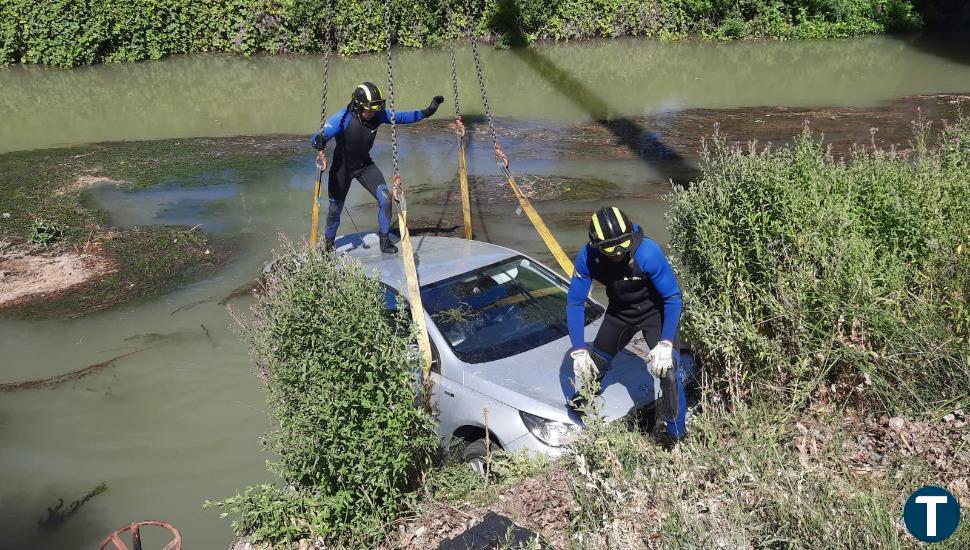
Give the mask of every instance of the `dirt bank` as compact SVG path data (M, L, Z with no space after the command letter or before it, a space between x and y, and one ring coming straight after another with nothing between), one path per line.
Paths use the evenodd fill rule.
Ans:
M23 248L0 252L0 309L35 299L45 298L68 292L116 269L105 257L95 254L79 254L72 252L50 255L42 251Z

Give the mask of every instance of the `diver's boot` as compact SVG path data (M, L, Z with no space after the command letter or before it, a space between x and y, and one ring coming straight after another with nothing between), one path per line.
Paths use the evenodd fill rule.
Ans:
M333 252L335 248L335 243L332 239L325 238L324 245L324 250L328 252Z
M380 242L380 247L382 252L388 254L393 254L398 252L398 248L391 242L388 234L379 234Z
M677 437L673 435L668 431L664 429L654 434L654 439L659 446L666 451L671 451L683 437Z

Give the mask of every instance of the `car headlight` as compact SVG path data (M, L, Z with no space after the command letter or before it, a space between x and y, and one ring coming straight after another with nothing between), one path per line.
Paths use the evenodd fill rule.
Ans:
M579 426L570 423L566 423L550 420L521 411L520 415L525 425L532 435L547 445L554 447L559 447L570 441L580 430Z

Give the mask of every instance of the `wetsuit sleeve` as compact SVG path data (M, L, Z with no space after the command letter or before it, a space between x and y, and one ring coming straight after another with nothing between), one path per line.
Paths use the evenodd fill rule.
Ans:
M311 145L317 149L323 149L326 145L327 141L345 130L350 120L349 111L345 107L333 115L328 119L322 129L311 137Z
M681 292L672 268L664 253L656 243L648 239L644 239L636 253L636 259L642 271L649 276L656 290L664 300L663 309L663 323L661 335L661 339L674 341L676 337L682 308Z
M421 110L414 111L400 111L395 113L394 122L397 124L412 124L425 118ZM386 124L390 123L390 112L386 109L380 113L380 121Z
M592 286L592 281L588 265L587 246L584 246L577 256L567 298L566 313L568 330L572 347L581 347L585 345L584 331L585 325L585 309L586 301Z

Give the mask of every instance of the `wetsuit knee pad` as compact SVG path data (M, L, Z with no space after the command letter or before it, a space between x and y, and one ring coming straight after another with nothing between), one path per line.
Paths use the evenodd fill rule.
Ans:
M386 184L382 184L377 187L376 194L379 207L383 207L390 203L391 197L390 192Z

